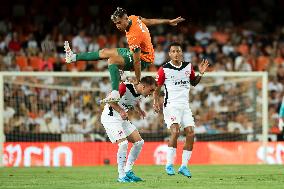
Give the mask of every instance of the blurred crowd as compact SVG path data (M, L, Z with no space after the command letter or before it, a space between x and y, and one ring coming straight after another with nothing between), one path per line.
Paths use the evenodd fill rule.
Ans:
M203 57L209 59L210 63L209 71L215 72L236 71L267 71L269 75L269 120L270 132L277 133L281 132L277 127L279 109L284 92L284 26L278 23L281 17L277 18L277 11L270 14L266 9L277 10L276 1L249 2L253 8L249 8L240 15L233 10L242 7L243 1L233 1L235 8L222 7L214 12L204 12L204 17L200 15L201 20L188 20L175 28L167 26L155 26L150 28L153 43L155 50L155 63L145 71L155 71L168 60L168 45L175 41L183 44L184 60L192 62L196 71ZM52 10L57 6L57 1L52 0L48 5L43 1L30 1L28 6L20 1L12 5L7 2L2 7L9 7L0 13L4 15L0 20L0 71L104 71L108 68L106 60L94 61L87 62L83 61L68 65L64 63L64 41L68 40L72 45L72 49L76 52L96 51L103 48L127 47L127 43L123 33L118 32L110 20L110 14L114 9L113 5L99 1L97 5L85 0L81 2L79 8L76 1L71 1L71 7L66 7L63 1L59 3L59 15L55 15ZM5 126L7 133L17 130L21 132L48 132L52 133L69 132L95 132L101 129L99 118L101 109L96 102L110 90L109 78L93 78L89 80L72 80L72 86L93 87L100 89L96 92L87 91L83 93L77 91L31 88L24 86L7 84L5 90L5 103ZM259 115L248 116L248 112L259 112L252 102L261 99L259 93L254 97L243 94L242 90L248 91L249 86L239 83L230 87L221 86L209 87L199 95L193 95L191 100L197 124L202 126L196 130L200 133L215 133L234 132L245 133L258 132L257 128L261 125L258 120ZM144 102L143 106L153 120L141 120L133 113L133 118L146 132L163 130L162 115L153 114L150 100ZM153 11L144 12L139 10L135 13L129 8L129 14L137 14L147 18L162 17L176 17L175 11L169 5L169 1L165 1L161 11L162 16L155 15ZM223 96L226 91L235 97L239 94L238 105L232 105L229 98ZM175 5L182 15L186 13L183 7L189 3L178 0ZM192 12L199 10L198 1L191 1L189 8ZM32 81L32 83L58 84L54 77L51 81ZM225 112L230 108L236 108L228 115L224 113L218 117L214 117L215 113ZM233 114L241 110L242 114ZM196 19L197 15L189 15ZM230 121L239 124L229 124ZM222 1L216 1L217 5ZM126 8L131 7L130 3Z
M53 77L49 76L33 77L15 77L5 77L4 96L5 100L4 119L4 123L5 133L50 133L54 134L67 133L85 134L98 133L105 133L100 121L100 116L104 106L97 103L111 91L111 85L108 77ZM219 77L217 78L203 78L202 82L191 91L190 104L196 123L195 133L200 134L205 133L209 134L232 133L248 134L261 133L262 129L262 99L261 92L258 80L254 78L249 78ZM141 100L141 107L146 113L146 119L141 119L138 114L133 111L129 112L129 118L134 125L138 128L141 133L166 133L167 130L164 124L162 112L158 113L154 112L152 106L153 100L150 96ZM275 121L277 112L270 109L270 113L273 119L270 122ZM163 107L163 92L160 97L160 106Z
M4 123L5 133L50 133L55 134L66 133L87 134L104 132L100 122L100 116L104 106L99 104L100 99L104 98L111 90L111 85L108 77L96 77L90 78L86 77L74 78L49 77L45 76L43 77L9 77L5 79L4 96L5 100L4 117ZM131 121L143 132L155 132L163 128L163 117L159 114L154 114L150 98L143 98L142 107L147 113L147 117L144 121L134 112L129 112Z

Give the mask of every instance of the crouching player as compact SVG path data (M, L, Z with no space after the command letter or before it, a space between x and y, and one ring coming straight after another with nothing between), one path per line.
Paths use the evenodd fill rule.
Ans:
M118 171L119 176L117 182L133 182L142 181L142 179L136 176L132 170L135 161L138 157L141 151L144 142L135 126L128 120L128 110L134 110L138 112L141 117L145 118L145 112L140 108L139 103L141 96L145 97L151 95L155 91L156 87L156 83L155 78L148 76L142 78L140 84L135 84L124 82L119 85L120 100L117 102L111 102L105 105L103 112L102 111L101 121L111 142L113 143L117 143L118 145L117 157ZM128 142L134 143L129 153L127 159L127 154Z

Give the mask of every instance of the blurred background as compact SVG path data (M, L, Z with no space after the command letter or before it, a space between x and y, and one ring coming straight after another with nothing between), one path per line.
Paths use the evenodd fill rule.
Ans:
M32 71L57 72L94 72L94 77L73 77L65 78L48 76L34 77L4 77L4 129L6 142L29 141L108 141L100 120L100 115L103 107L97 102L111 90L108 74L96 77L96 73L107 71L107 60L80 62L68 65L64 63L64 40L69 41L75 52L96 51L103 48L128 47L124 33L120 33L111 21L110 16L117 6L125 8L129 16L133 14L147 18L173 18L181 16L187 20L176 27L165 25L149 27L155 51L155 62L146 71L155 73L159 67L168 60L168 45L174 41L183 44L184 60L192 62L196 71L202 59L207 58L210 62L209 72L248 72L247 78L225 77L204 78L199 86L192 89L190 100L196 123L196 141L259 141L262 133L262 107L261 78L250 78L249 73L256 71L264 71L268 73L268 121L269 141L283 140L283 130L279 125L279 113L284 91L284 18L282 14L284 6L284 1L278 0L213 0L209 2L204 0L144 1L123 0L119 1L97 0L93 1L83 0L79 1L71 0L51 0L47 1L39 0L15 0L2 2L0 9L0 70L12 72ZM168 132L164 124L162 113L158 114L153 113L151 97L142 100L142 106L149 116L143 121L134 113L130 116L132 121L137 127L146 141L167 141ZM52 47L52 52L44 53L47 43Z

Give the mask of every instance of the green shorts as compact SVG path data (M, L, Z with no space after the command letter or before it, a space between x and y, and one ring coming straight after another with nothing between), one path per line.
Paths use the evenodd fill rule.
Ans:
M117 48L117 51L119 55L123 57L125 65L124 66L124 71L133 71L134 69L134 62L133 53L127 48ZM142 60L141 61L141 70L143 70L149 66L151 64Z

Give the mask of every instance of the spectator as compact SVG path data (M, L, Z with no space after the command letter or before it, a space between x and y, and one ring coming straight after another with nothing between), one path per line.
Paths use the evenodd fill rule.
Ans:
M18 34L15 32L12 34L12 38L8 45L8 49L13 52L15 52L15 53L20 51L21 49L21 44L19 40Z
M155 56L154 65L157 67L159 67L165 62L166 58L166 54L164 50L163 52L163 48L161 44L157 44L155 51Z
M45 133L56 134L60 133L60 129L59 122L55 120L57 119L52 119L52 115L48 113L44 115L45 122L40 125L40 132Z
M85 36L85 32L84 30L80 30L78 35L73 38L72 42L72 46L73 52L77 53L80 52L86 52L87 50L87 41Z
M90 133L92 130L91 126L88 124L86 119L83 119L80 125L76 125L78 126L74 128L74 132L76 133L85 134Z

